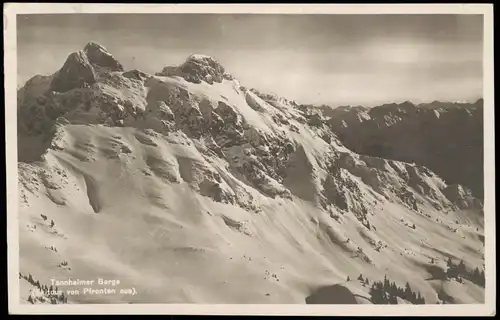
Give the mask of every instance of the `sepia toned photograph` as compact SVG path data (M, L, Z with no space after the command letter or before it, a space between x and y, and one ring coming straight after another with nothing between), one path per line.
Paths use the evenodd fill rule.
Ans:
M376 314L373 305L385 305L389 313L410 314L419 308L431 314L474 312L494 316L496 287L494 207L493 80L492 6L461 7L424 5L422 10L386 5L329 5L321 9L258 5L231 10L231 6L192 6L102 5L11 4L4 8L7 166L8 178L9 302L16 313L56 313L86 306L82 311L139 310L162 313L251 313L274 314L285 313L335 315Z

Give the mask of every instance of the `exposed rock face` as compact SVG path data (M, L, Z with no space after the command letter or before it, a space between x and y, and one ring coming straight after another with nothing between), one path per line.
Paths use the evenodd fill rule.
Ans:
M479 198L483 198L483 100L481 99L474 103L461 104L433 102L429 104L415 105L409 102L379 106L371 109L360 107L347 107L330 110L327 115L331 116L329 123L332 129L346 146L359 153L379 157L415 163L423 165L437 173L451 184L461 184L472 190L473 194Z
M473 209L482 208L482 204L478 200L478 199L473 197L471 193L467 190L466 190L460 185L454 184L456 185L449 185L443 190L443 194L452 202L457 205L461 209Z
M93 84L96 82L96 74L94 68L90 63L87 56L84 51L79 51L69 55L63 67L57 72L52 81L50 89L53 91L63 93L76 88L83 88Z
M289 198L294 194L319 201L327 211L331 206L345 212L352 212L366 226L371 203L380 196L399 202L417 212L423 202L431 201L433 206L439 209L455 205L462 208L478 205L465 191L453 192L428 169L383 159L403 157L424 161L437 156L426 156L426 149L417 133L425 132L418 125L409 126L408 122L445 118L454 112L433 107L417 107L409 103L382 106L370 110L363 108L340 108L329 113L332 118L328 121L320 110L298 105L292 101L252 89L240 91L248 107L258 114L267 115L274 125L299 134L299 127L304 127L320 137L327 150L325 155L313 160L328 173L321 178L316 176L314 166L301 147L283 131L276 133L265 132L249 124L241 111L223 98L215 100L194 94L176 83L159 79L138 70L134 70L122 73L123 68L106 49L96 43L89 43L84 50L70 55L63 67L54 75L49 89L44 90L37 79L33 79L20 93L20 125L31 128L45 124L35 132L45 132L60 116L70 123L101 123L112 126L131 126L164 134L180 130L190 139L203 139L205 148L217 156L225 158L233 173L240 176L243 182L267 196ZM203 81L210 83L232 79L216 61L207 56L193 55L177 69L186 80L196 83ZM316 194L310 194L290 183L291 168L298 159L305 166L311 167L309 180ZM376 157L360 156L346 150L340 152L336 148L342 145L329 126L339 133L349 146ZM202 189L206 193L222 199L216 183L207 181ZM389 143L400 143L390 149L375 149L371 142L376 143L383 136ZM464 115L466 121L474 114L467 108L460 108ZM369 187L375 195L367 195L359 181ZM405 137L413 137L415 143L409 143ZM375 129L374 138L365 137ZM161 76L173 75L164 70ZM315 187L317 178L321 187ZM305 154L295 155L296 150ZM447 190L446 197L440 190ZM408 129L412 134L404 134Z
M224 68L213 58L205 55L193 54L183 64L177 67L166 67L159 73L156 75L169 77L174 76L178 76L184 78L187 82L200 83L203 81L209 84L213 84L214 82L221 83L224 79L229 80L233 80L232 76L225 72Z
M90 42L85 46L84 51L87 56L89 61L92 65L100 67L105 68L110 71L124 71L122 64L118 61L108 52L106 48L94 42Z
M106 71L123 71L123 67L105 48L98 44L91 42L86 45L84 49L69 55L63 67L55 74L51 84L50 89L55 92L64 93L72 89L81 88L88 88L96 82L99 72Z
M129 78L129 79L133 79L141 81L146 80L148 77L148 75L140 70L135 69L133 70L127 71L123 73L123 76Z

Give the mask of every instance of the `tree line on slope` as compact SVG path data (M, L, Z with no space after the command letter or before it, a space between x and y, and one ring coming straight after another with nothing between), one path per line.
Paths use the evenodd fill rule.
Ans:
M31 294L28 298L28 302L35 305L38 301L42 303L48 300L52 304L60 304L67 303L67 297L57 286L53 287L52 285L48 286L44 284L41 284L39 280L35 280L31 273L27 276L23 275L19 272L19 277L27 281L42 293L42 296L37 297L36 295Z
M448 268L446 272L447 278L455 278L458 282L462 283L462 279L466 279L484 288L485 286L485 274L484 269L480 271L478 267L472 270L467 270L467 269L463 260L460 260L459 264L454 264L450 256L447 262Z
M389 280L386 274L383 281L374 281L369 291L371 298L372 304L398 304L397 297L404 299L414 304L425 304L425 299L421 296L420 292L413 291L410 284L407 282L404 288L397 286L395 282ZM362 282L364 286L369 285L369 281L368 278L363 278L361 273L357 279ZM348 282L350 279L348 276Z

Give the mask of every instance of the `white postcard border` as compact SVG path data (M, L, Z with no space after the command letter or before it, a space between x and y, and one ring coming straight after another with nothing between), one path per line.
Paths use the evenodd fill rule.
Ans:
M8 265L8 280L9 312L13 314L169 314L294 315L383 315L391 316L400 315L440 315L453 316L496 315L496 307L495 192L494 132L493 37L493 6L489 4L318 4L311 5L299 4L174 4L81 4L5 3L4 8L4 36L5 102L7 205ZM484 14L484 144L484 155L485 199L484 203L485 221L485 254L486 276L485 303L469 305L297 305L280 305L230 304L226 305L182 304L121 304L51 305L21 305L19 299L19 249L17 208L18 204L17 175L17 114L16 109L17 93L16 14L39 14L42 13L60 14L77 13L247 13L272 14Z

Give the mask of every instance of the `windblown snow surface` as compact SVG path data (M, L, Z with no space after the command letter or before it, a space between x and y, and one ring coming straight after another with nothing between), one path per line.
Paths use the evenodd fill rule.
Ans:
M433 270L446 270L446 262L450 257L456 262L462 259L468 268L484 267L483 205L458 185L450 186L427 168L413 164L356 154L342 145L320 114L299 107L296 102L245 88L211 57L193 54L182 66L166 68L154 76L137 70L125 71L107 50L98 44L90 43L83 50L71 55L61 69L51 76L37 76L20 89L18 97L20 271L21 301L26 302L36 288L25 279L28 275L48 286L54 280L95 280L99 278L120 281L114 288L135 288L136 294L84 294L68 296L68 303L303 303L324 291L326 303L371 303L369 287L356 280L360 273L371 282L383 280L385 274L401 288L407 282L431 304L441 302L438 293L443 291L457 303L484 303L484 288L471 282L435 277ZM83 287L58 287L63 290Z

